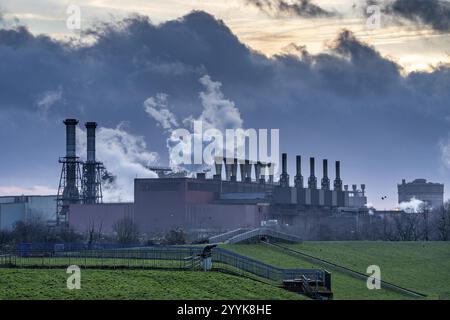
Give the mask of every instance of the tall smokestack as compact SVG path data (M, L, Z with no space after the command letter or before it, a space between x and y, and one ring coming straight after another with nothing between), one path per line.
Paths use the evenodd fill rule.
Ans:
M342 191L342 180L340 178L340 161L336 161L335 165L336 167L336 179L334 181L334 190L338 191Z
M321 188L324 190L329 190L330 188L330 181L328 177L328 163L327 159L324 159L323 162L323 177L321 181Z
M299 188L303 188L303 177L301 174L301 157L302 156L298 155L296 157L296 170L295 183L295 187Z
M310 160L310 176L308 180L308 188L311 189L317 189L317 179L315 176L315 161L314 157L311 157Z
M282 172L280 176L280 186L283 187L289 187L289 176L287 173L287 155L288 154L284 153L282 155Z
M70 204L79 203L81 199L80 196L80 192L79 188L81 177L79 161L76 155L76 127L79 122L75 119L67 119L63 122L66 127L66 156L59 161L62 163L62 169L57 198L57 224L62 223L67 223L68 221L69 208Z
M102 199L101 190L101 170L102 164L96 161L96 134L97 122L87 122L85 124L87 135L87 161L83 165L83 180L82 184L83 196L83 200L85 204L92 204L96 203Z
M79 122L75 119L67 119L63 122L66 126L66 157L69 158L75 158L76 156L76 127Z
M85 125L87 132L87 162L95 162L96 160L96 133L97 123L95 122L87 122Z

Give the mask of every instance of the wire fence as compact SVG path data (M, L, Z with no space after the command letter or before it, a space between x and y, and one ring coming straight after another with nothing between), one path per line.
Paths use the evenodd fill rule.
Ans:
M70 265L76 265L83 268L131 268L154 269L199 270L204 269L204 246L160 246L106 249L87 249L81 246L49 246L45 247L21 247L5 252L0 252L0 267L34 268L65 268ZM216 247L212 250L211 259L213 268L223 268L243 274L251 274L277 283L281 283L286 280L292 280L305 277L312 281L324 283L329 275L324 269L282 269L247 257L225 249Z

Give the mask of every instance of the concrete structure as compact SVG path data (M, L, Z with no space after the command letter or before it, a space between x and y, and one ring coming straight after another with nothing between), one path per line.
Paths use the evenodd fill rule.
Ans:
M423 201L432 207L438 207L444 204L444 186L443 184L427 182L427 179L416 179L413 181L407 183L405 179L403 179L401 184L398 184L398 203L410 201L413 198Z
M47 223L54 224L56 220L56 201L57 197L52 195L46 196L6 196L0 197L0 230L11 230L16 222L31 219L39 219Z

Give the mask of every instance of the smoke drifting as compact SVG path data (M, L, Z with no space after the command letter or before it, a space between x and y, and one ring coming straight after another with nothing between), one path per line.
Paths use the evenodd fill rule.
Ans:
M293 2L290 2L282 0L245 0L250 4L255 6L266 13L270 15L279 16L295 16L307 18L320 17L328 17L336 15L336 13L329 11L325 10L319 6L314 4L309 0L297 0Z
M193 155L192 147L197 143L204 144L203 137L194 133L194 122L201 122L203 130L214 129L218 130L225 136L225 129L235 129L242 128L243 122L239 109L236 107L234 102L225 98L221 90L222 83L211 80L210 75L205 75L198 80L203 87L203 91L199 92L199 96L202 108L202 113L198 116L190 115L182 120L183 127L192 133L192 141L188 141L191 146L190 149L185 141L181 141L179 137L173 136L170 131L178 128L178 122L177 117L169 110L168 95L164 93L159 93L154 97L148 98L144 103L144 108L148 115L154 119L158 125L162 127L169 136L167 139L167 147L171 156L173 149L180 144L185 144L187 148L183 150L191 159ZM192 170L199 170L199 166L189 165L183 167L183 169ZM175 161L171 158L169 162L176 169Z
M178 122L175 116L169 109L168 103L167 101L168 95L163 93L159 93L154 97L150 97L144 102L145 110L148 114L156 120L157 124L161 126L163 129L168 130L178 126Z
M420 200L413 197L407 202L401 202L399 205L399 209L404 211L407 213L416 213L420 212L421 209L424 204L424 202Z
M102 178L104 183L103 192L104 202L126 202L133 201L134 197L133 187L135 178L156 178L158 175L146 168L148 165L155 164L158 158L158 153L148 151L147 145L142 137L131 134L126 131L124 123L114 128L99 127L97 134L97 159L105 164L106 172ZM86 156L86 132L77 127L77 154L83 158Z

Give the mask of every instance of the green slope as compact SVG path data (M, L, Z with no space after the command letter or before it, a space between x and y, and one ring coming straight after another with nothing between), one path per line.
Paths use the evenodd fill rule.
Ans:
M382 279L404 287L424 293L433 299L449 297L450 287L450 244L434 242L425 243L395 242L306 242L302 244L289 246L292 248L353 269L365 273L368 266L374 264L380 266ZM332 270L333 290L336 299L406 299L410 297L387 290L368 290L364 281L352 277L340 272ZM226 247L242 254L285 268L316 268L321 266L262 244L256 245L235 245Z
M81 290L70 290L66 288L67 275L63 269L0 269L0 299L165 299L279 299L305 299L301 296L282 289L244 278L213 272L125 270L81 270Z

